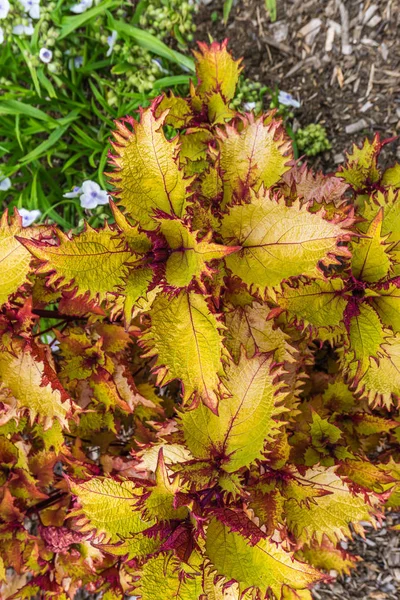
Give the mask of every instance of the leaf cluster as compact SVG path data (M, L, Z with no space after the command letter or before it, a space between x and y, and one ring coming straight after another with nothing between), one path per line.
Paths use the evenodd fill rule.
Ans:
M376 163L382 144L377 137L349 154L346 166L336 175L324 176L297 165L281 122L273 111L259 116L236 113L230 106L241 69L223 44L214 43L196 52L198 86L191 85L189 97L161 96L135 118L116 120L108 177L114 186L113 223L75 235L47 225L22 229L19 214L4 215L0 224L0 261L2 265L0 331L0 478L0 557L5 567L14 569L17 592L2 584L3 597L72 598L80 586L114 600L131 593L145 600L240 600L311 600L311 586L332 570L347 574L357 560L338 543L381 519L383 510L399 507L400 489L398 408L400 392L399 254L399 165L382 172Z

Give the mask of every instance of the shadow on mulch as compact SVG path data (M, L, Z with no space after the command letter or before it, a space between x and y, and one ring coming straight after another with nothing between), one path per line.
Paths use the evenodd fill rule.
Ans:
M400 8L398 0L278 0L278 21L272 24L264 7L264 0L237 0L232 10L227 26L222 23L222 0L201 0L203 4L197 16L197 40L209 41L209 36L218 41L229 38L229 46L236 58L244 57L245 76L269 86L289 92L301 101L301 108L296 111L295 125L303 127L310 123L321 123L327 130L333 150L309 161L315 168L332 171L343 161L345 151L350 150L353 142L359 144L365 138L379 132L382 140L398 135L400 128ZM397 141L385 147L382 154L384 162L393 163L400 158L400 145ZM218 18L213 22L211 18L212 13Z

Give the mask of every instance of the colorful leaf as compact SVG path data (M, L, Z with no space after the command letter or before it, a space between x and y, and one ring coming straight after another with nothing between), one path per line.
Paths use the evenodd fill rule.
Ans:
M353 243L351 267L353 275L356 279L370 283L374 283L386 277L390 269L391 264L387 249L384 243L386 239L381 237L383 215L383 211L381 208L371 223L364 238L359 239L358 243Z
M115 141L113 145L116 154L113 158L113 163L116 167L115 177L112 181L118 185L118 205L124 206L131 217L145 229L155 229L157 225L153 218L156 211L161 211L169 215L180 217L184 215L187 202L187 191L190 181L185 179L183 172L179 167L177 160L179 144L177 139L170 141L166 139L163 129L166 117L166 112L157 118L154 113L157 105L153 103L151 107L141 111L140 121L131 120L116 122L117 129L114 133ZM132 130L128 129L126 123L132 126Z
M371 506L365 503L364 495L358 494L353 494L348 487L335 472L332 468L316 468L307 472L302 479L305 484L309 484L322 491L329 492L322 496L315 497L313 502L307 506L301 505L295 500L289 500L284 504L289 528L298 539L306 543L311 543L314 539L317 543L322 544L324 536L333 543L351 536L350 523L358 534L363 531L361 521L374 523Z
M104 478L96 477L84 483L71 483L71 490L78 500L81 507L76 509L73 514L77 519L77 524L81 533L94 531L97 537L101 538L102 542L118 542L123 538L128 538L135 534L140 533L152 525L152 522L146 522L137 508L138 501L143 492L140 488L138 489L132 481L118 481L111 478Z
M240 72L241 72L240 61L234 61L231 55L227 50L227 39L221 44L214 42L209 46L203 43L198 43L200 52L193 52L196 59L196 72L199 82L195 92L202 96L207 96L212 92L221 92L225 101L231 100L234 96Z
M106 294L118 291L123 284L129 269L128 265L135 261L135 257L124 242L117 238L114 231L106 225L104 229L96 231L87 225L85 231L79 235L71 238L60 230L57 230L58 244L42 243L32 240L27 240L23 242L27 249L42 263L36 273L48 274L48 285L57 284L67 290L73 290L76 295L86 295L90 298L104 299Z
M289 168L288 163L292 158L290 141L286 138L279 122L265 123L263 116L255 120L253 116L243 117L243 126L239 129L228 125L220 133L219 147L220 153L220 167L222 171L223 187L224 191L223 204L228 204L235 200L243 201L248 195L252 187L257 192L262 185L266 188L273 186Z
M278 285L285 279L298 275L319 276L318 262L323 261L327 264L337 264L336 256L347 256L346 249L337 247L339 241L346 238L346 232L339 224L327 221L318 214L311 214L297 202L290 207L286 206L283 198L273 198L267 190L261 190L257 195L252 191L250 203L232 207L222 222L221 233L226 243L241 246L242 250L226 258L226 263L234 275L238 276L247 284L262 292L269 287Z
M198 242L196 232L192 232L180 220L164 219L160 221L160 231L166 239L171 251L166 263L165 277L169 285L178 288L187 287L194 280L201 285L203 277L212 275L212 271L209 266L209 263L214 260L220 260L239 249L235 247L222 246L211 242L211 233Z
M304 589L320 579L318 572L310 566L296 560L278 544L262 539L257 545L250 547L245 539L239 534L230 532L228 528L216 519L213 519L208 527L206 542L206 552L218 574L237 581L242 592L250 588L256 588L263 597L270 590L276 598L281 598L283 585L298 590Z
M298 281L290 285L284 284L277 295L276 300L279 307L287 311L289 315L304 325L310 325L316 327L337 327L343 319L343 315L347 304L346 300L341 293L344 288L344 282L339 278L327 280L320 279L305 281Z
M222 340L219 330L222 326L210 311L204 298L196 293L187 293L183 291L177 296L171 298L161 293L154 302L150 312L151 322L151 329L141 337L143 345L149 350L145 356L156 356L157 380L159 384L175 379L182 381L184 403L201 401L215 411L218 404L218 392L220 385L220 377L223 373L221 360L222 354Z
M185 413L181 416L186 443L194 456L198 458L220 458L223 470L230 472L236 471L244 466L248 466L255 460L261 457L265 442L272 439L279 429L275 420L283 410L279 405L285 396L275 387L276 375L272 371L273 362L265 355L257 355L250 359L243 352L238 365L230 363L222 380L230 396L221 400L218 409L218 416L204 406L200 406L194 410Z

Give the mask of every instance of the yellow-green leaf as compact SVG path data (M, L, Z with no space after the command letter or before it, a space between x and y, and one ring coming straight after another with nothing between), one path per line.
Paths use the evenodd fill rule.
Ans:
M386 287L383 287L377 291L377 295L371 297L369 301L375 309L384 325L391 328L396 333L400 332L400 288L392 284Z
M353 275L357 280L371 283L376 282L386 277L390 269L391 264L388 252L388 247L385 243L385 239L381 235L383 215L383 209L380 209L367 230L366 237L359 239L357 243L353 243L352 250L352 257L351 266Z
M288 500L285 504L285 511L289 528L298 540L309 543L315 540L320 545L325 535L333 543L351 536L351 531L349 525L352 524L355 531L359 533L363 531L361 521L374 523L372 507L366 503L363 495L351 493L348 486L335 473L334 468L325 468L321 467L307 471L304 477L298 478L306 485L310 485L317 489L328 493L322 496L314 497L312 502L306 504L299 504L297 500Z
M91 298L105 299L106 294L120 289L129 271L128 265L136 259L127 246L116 237L116 232L110 229L107 225L102 229L96 231L87 225L86 230L78 236L70 237L58 229L57 234L59 242L56 246L48 243L41 243L34 240L27 240L23 243L33 255L40 260L41 264L37 272L43 274L49 274L48 284L59 284L69 290L74 290L76 295L87 295Z
M178 296L170 297L162 293L155 299L149 314L151 318L151 329L144 333L141 339L148 352L145 356L157 356L156 366L158 383L178 379L182 381L184 403L200 400L205 404L215 410L218 403L218 391L220 383L220 377L223 373L221 361L222 353L222 339L219 330L222 326L210 311L204 298L198 294L182 291Z
M180 565L178 560L170 555L160 554L157 556L149 559L145 564L141 572L139 584L137 591L142 600L198 600L202 592L201 575L200 571L187 565Z
M350 350L354 358L358 365L357 370L357 378L360 378L366 371L372 362L371 358L376 358L384 353L382 347L386 340L390 332L385 331L375 310L365 302L358 305L354 313L351 317L349 329Z
M326 280L320 279L306 281L299 281L292 285L283 285L281 291L277 294L276 301L279 307L287 311L289 315L304 325L311 325L317 327L334 327L339 325L343 318L343 314L347 304L345 298L340 294L344 287L343 281L339 278Z
M311 214L296 201L291 207L286 206L283 198L274 199L268 191L261 190L258 194L251 192L251 203L233 206L222 222L221 233L226 244L242 246L242 250L226 258L226 263L234 275L239 276L246 284L264 292L267 287L276 286L287 278L300 275L321 276L318 266L319 261L329 264L336 264L335 255L347 255L346 249L337 247L338 242L343 239L346 233L339 224L325 220L318 214Z
M118 188L118 205L124 206L131 217L145 229L155 229L157 225L153 218L154 211L160 210L167 214L182 217L187 203L187 190L190 180L185 178L183 172L179 167L177 160L179 141L176 139L169 141L165 137L163 126L166 117L165 113L158 118L154 117L154 107L149 107L141 112L141 117L139 123L133 120L129 121L132 126L133 132L122 122L117 123L118 130L114 132L115 142L114 147L116 154L113 161L117 168L115 181Z
M228 580L233 579L238 582L241 591L251 588L258 588L262 597L266 596L267 591L272 591L276 599L281 599L283 586L298 590L305 589L322 577L313 567L294 559L292 554L286 551L277 543L264 539L254 546L250 546L245 538L238 534L231 531L217 519L213 519L208 527L206 542L206 553L219 575L223 575Z
M211 275L212 271L209 266L210 261L219 260L236 251L240 248L220 245L211 242L211 233L198 242L197 237L197 232L192 232L180 220L164 219L160 221L160 231L166 239L169 246L172 251L166 262L166 269L165 276L168 284L174 287L180 288L187 287L194 279L202 286L202 277Z
M256 120L250 115L243 121L243 126L240 130L228 125L220 135L219 145L220 151L220 165L222 172L224 191L223 204L228 204L235 198L242 200L248 193L251 186L257 191L262 184L267 188L278 182L281 177L289 168L288 163L292 158L290 141L284 134L281 124L277 121L265 124L263 116Z
M285 396L277 390L275 375L271 373L272 360L265 355L259 354L250 359L243 352L239 364L229 363L223 382L231 397L220 400L217 416L204 406L200 406L194 410L186 412L181 416L186 443L193 455L198 458L222 458L221 467L231 473L249 465L256 459L261 457L265 442L272 439L278 432L278 426L275 420L283 410L278 406Z
M193 52L196 59L196 72L199 82L195 92L202 96L208 96L210 93L220 91L226 101L231 100L234 96L240 72L241 72L240 61L234 61L231 54L227 50L227 40L221 44L214 42L209 46L203 43L199 43L200 52Z
M280 328L275 326L273 320L267 320L270 311L269 306L256 303L252 306L237 307L228 309L226 313L226 322L227 328L225 344L235 361L238 363L240 356L242 346L246 352L248 357L252 357L258 351L264 353L272 353L275 361L281 363L286 361L293 362L293 354L296 350L289 344L289 336L283 332Z
M101 538L103 542L118 542L122 539L129 538L134 534L140 533L153 524L153 522L146 522L142 517L141 513L136 506L143 490L136 488L133 481L118 481L111 478L96 477L82 484L76 483L71 483L71 491L79 500L80 508L76 509L73 514L77 519L80 532L86 532L95 531L97 536Z
M28 349L18 345L14 347L12 352L0 351L0 392L9 390L14 398L11 408L15 413L28 411L31 423L37 417L47 430L56 418L65 428L67 425L67 416L71 409L71 402L56 378L56 374L44 357L37 357Z
M0 267L1 271L0 286L0 306L6 303L11 295L15 293L27 281L27 277L32 256L16 237L27 239L38 237L44 231L45 227L33 227L23 228L21 222L21 218L16 212L9 225L8 214L5 210L0 220Z

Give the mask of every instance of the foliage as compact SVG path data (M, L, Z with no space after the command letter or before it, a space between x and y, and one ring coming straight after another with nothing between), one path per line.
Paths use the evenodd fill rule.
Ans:
M398 405L400 396L399 247L399 165L381 173L377 161L382 144L377 137L349 154L347 163L335 177L316 174L294 162L290 142L274 111L260 116L236 113L230 106L241 69L221 44L215 43L196 52L198 85L191 85L189 97L160 96L136 118L127 117L116 122L109 177L114 186L113 223L94 230L89 224L78 236L46 225L22 229L19 213L2 217L0 259L10 274L1 290L0 339L0 439L1 493L0 556L5 567L14 569L14 598L73 598L79 586L117 600L130 593L145 600L202 600L243 599L311 600L310 588L329 571L348 572L357 560L338 545L354 531L363 535L363 522L375 524L385 506L399 507ZM172 126L176 135L168 140L164 131ZM4 583L1 597L10 597Z
M312 123L296 131L296 140L299 151L311 157L331 149L332 147L327 137L326 129L321 125L316 123Z
M139 106L144 106L166 86L171 86L176 93L187 92L189 79L188 72L193 71L193 61L165 44L177 39L181 48L194 29L193 14L195 6L178 0L129 2L118 0L103 0L92 7L92 0L82 0L76 4L72 2L49 2L45 6L36 4L38 14L32 19L28 16L29 4L12 0L8 15L0 20L4 41L0 46L0 180L10 178L11 188L0 192L0 202L12 207L40 210L44 221L46 215L65 229L75 227L85 215L78 198L63 199L63 195L89 179L97 181L103 189L109 189L103 174L107 158L109 133L114 119L136 112ZM101 206L92 213L91 224L97 227L109 210ZM148 32L150 19L152 33ZM47 59L42 52L49 52Z

